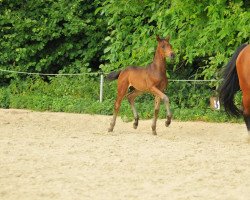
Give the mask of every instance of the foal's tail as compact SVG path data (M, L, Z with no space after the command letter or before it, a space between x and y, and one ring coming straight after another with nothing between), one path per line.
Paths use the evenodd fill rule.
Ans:
M119 75L120 75L121 71L116 71L118 72L114 71L110 73L106 76L106 79L112 81L118 79Z
M236 61L239 54L247 45L248 44L244 44L240 46L233 55L231 59L227 65L224 71L223 80L221 87L220 85L219 93L220 93L219 97L220 101L224 106L226 112L231 115L236 116L236 117L241 115L242 113L242 111L238 109L234 103L234 97L237 91L241 90L240 89L238 76L236 68Z

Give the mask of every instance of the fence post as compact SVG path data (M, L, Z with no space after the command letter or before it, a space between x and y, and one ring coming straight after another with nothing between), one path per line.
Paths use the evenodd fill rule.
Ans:
M102 103L103 99L103 86L104 78L103 74L101 74L100 79L100 103Z

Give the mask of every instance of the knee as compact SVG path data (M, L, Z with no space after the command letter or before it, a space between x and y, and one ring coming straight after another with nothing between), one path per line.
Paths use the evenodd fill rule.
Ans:
M114 106L116 111L117 110L118 110L120 106L121 102L120 101L116 101Z
M116 102L114 106L116 110L117 109L118 109L119 106L117 102Z
M165 95L163 98L163 100L165 103L169 103L169 98Z
M132 104L133 102L131 98L129 97L127 98L129 103Z

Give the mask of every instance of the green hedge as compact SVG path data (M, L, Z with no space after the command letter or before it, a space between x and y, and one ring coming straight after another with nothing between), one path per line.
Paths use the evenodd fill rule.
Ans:
M117 82L104 82L104 100L101 104L99 101L99 77L94 77L90 78L86 77L60 77L53 78L50 84L38 77L29 78L24 81L20 80L16 81L12 81L9 87L2 87L0 91L0 106L4 108L22 108L43 111L68 112L112 115L116 94ZM191 120L214 121L240 121L227 116L223 111L224 110L218 111L211 110L209 103L209 98L213 95L213 91L205 84L170 82L168 89L165 91L170 99L171 108L174 114L174 118L180 120ZM149 119L153 117L154 101L154 97L149 94L144 94L136 99L136 106L141 119ZM125 121L129 121L133 119L131 108L126 98L123 102L119 113ZM165 108L162 103L159 116L161 118L165 118ZM241 96L240 93L237 97L237 101L239 105Z

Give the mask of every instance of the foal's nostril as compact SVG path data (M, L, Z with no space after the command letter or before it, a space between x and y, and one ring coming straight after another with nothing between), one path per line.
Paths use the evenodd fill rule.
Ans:
M172 53L170 54L170 58L174 59L173 58L176 56L174 55L176 54Z

